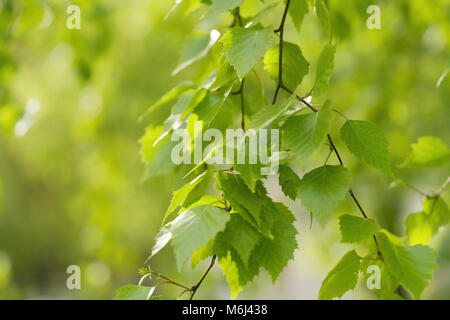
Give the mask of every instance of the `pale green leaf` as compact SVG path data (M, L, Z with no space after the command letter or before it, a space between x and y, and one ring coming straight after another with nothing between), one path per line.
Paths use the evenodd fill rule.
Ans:
M145 113L140 116L139 121L143 121L146 117L154 112L166 104L175 99L179 97L181 94L189 89L192 89L195 85L191 82L183 82L169 91L156 102L151 106L148 109Z
M408 246L402 246L392 243L384 231L380 231L377 235L378 240L383 257L389 270L401 284L411 292L417 300L419 299L424 289L432 278L434 270L437 268L436 258L437 260L437 254L434 250L427 246L422 245Z
M211 11L212 14L218 13L226 11L231 10L241 5L245 1L243 0L212 0Z
M118 300L149 300L151 297L155 289L155 287L138 286L134 285L128 285L118 289L116 297L113 299Z
M409 215L406 222L407 229L406 232L410 245L421 244L428 244L429 240L438 232L440 227L447 225L450 221L450 211L447 205L443 199L439 197L432 197L424 200L423 205L424 212L413 213Z
M441 139L431 136L425 136L419 138L417 143L411 145L412 150L405 161L400 167L417 168L434 168L442 166L446 166L450 164L450 150L444 143Z
M357 243L367 239L371 237L378 231L378 227L376 223L369 219L364 219L359 217L348 215L344 215L339 218L340 220L340 229L343 243Z
M294 200L296 199L299 187L301 181L299 177L297 175L289 166L285 165L280 165L278 173L279 173L279 184L284 194L291 199Z
M283 42L283 59L282 63L283 73L283 82L290 90L294 91L302 81L304 76L308 74L309 68L309 64L304 57L298 45L287 42ZM276 45L267 52L264 58L264 65L271 78L278 82L279 72L279 45Z
M360 160L371 166L372 166L382 171L388 175L392 175L392 173L388 158L389 154L388 147L388 142L379 128L370 122L357 120L349 120L341 127L341 137L351 152Z
M341 298L347 291L355 289L358 280L358 276L361 265L361 260L355 251L349 251L329 273L323 282L319 294L318 299L323 300L330 300L334 298Z
M181 54L178 65L172 73L173 76L207 55L210 49L216 42L220 36L220 32L216 30L212 30L210 33L200 32L195 33L187 40L182 49Z
M188 196L197 185L203 180L206 175L207 172L204 172L193 180L174 192L171 201L170 205L166 212L162 222L163 225L168 216L180 206L182 206Z
M145 178L148 178L168 173L172 171L175 166L172 161L166 161L171 158L171 153L173 148L176 144L173 142L169 141L169 137L165 137L159 141L157 145L155 144L161 136L163 132L163 126L154 126L152 125L147 127L145 135L139 140L141 147L141 155L142 159L147 165Z
M295 94L290 97L290 98L282 102L272 105L267 105L260 109L251 117L250 124L250 128L259 129L264 128L268 126L282 115L287 109L293 105L296 100Z
M226 59L237 71L240 77L244 77L265 54L272 44L273 33L273 29L270 27L263 28L255 25L254 27L246 28L237 27L228 32L222 37L221 41L223 45L223 52Z
M341 166L335 166L325 165L327 166L320 167L306 174L301 181L298 194L303 204L318 220L324 226L333 212L334 212L349 190L350 175L348 171Z
M309 5L308 0L291 0L289 11L290 16L298 32L299 32L305 15L308 13L309 9Z
M316 13L320 22L322 26L325 37L331 40L332 34L331 27L331 23L328 9L326 5L324 0L316 0L315 7Z
M175 220L164 226L157 236L156 244L152 251L152 257L170 241L173 248L177 262L178 269L181 269L185 262L190 257L192 253L198 250L205 245L221 231L225 228L226 224L230 218L229 214L224 210L216 207L204 205L188 209L180 214Z
M316 76L316 80L314 86L313 97L319 97L325 93L328 89L334 66L334 58L336 49L335 45L327 44L322 51L319 57L317 68Z
M331 116L331 111L327 102L319 112L311 113L306 115L292 116L286 121L282 127L282 135L286 144L289 149L297 154L300 159L305 163L316 149L322 144L330 128Z

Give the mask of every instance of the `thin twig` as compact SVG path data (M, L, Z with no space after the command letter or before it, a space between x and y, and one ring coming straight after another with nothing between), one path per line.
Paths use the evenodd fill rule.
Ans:
M241 108L241 126L244 131L245 131L245 109L244 94L244 90L245 78L243 78L241 84L240 90Z
M277 33L280 32L279 47L279 65L278 82L274 95L273 99L272 104L276 103L279 92L283 85L283 52L284 32L284 28L286 19L290 4L290 0L287 0L286 5L280 25L278 29L273 32Z
M198 289L210 271L214 265L216 260L216 255L214 255L208 268L201 278L199 282L189 290L192 292L189 300L193 300L193 298Z
M278 83L273 101L273 105L275 103L280 89L284 90L291 94L295 92L288 88L283 84L282 77L282 63L283 49L282 42L283 44L284 26L286 18L289 8L290 0L287 0L285 9L281 23L279 28L274 33L280 33L279 71ZM357 206L361 213L364 218L367 219L369 218L362 207L351 189L348 190L353 200ZM331 138L330 134L326 134L330 144L330 145L337 157L341 166L344 166L342 159L339 154ZM308 107L314 112L318 112L319 111L303 98L297 95L296 96L297 99ZM381 252L379 246L376 236L374 234L373 238L378 252L378 257L383 260L383 257Z

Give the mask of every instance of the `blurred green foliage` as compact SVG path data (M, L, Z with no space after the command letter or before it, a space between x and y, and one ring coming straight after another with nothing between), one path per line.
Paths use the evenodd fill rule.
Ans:
M205 4L195 9L200 0L185 0L171 12L174 1L128 0L67 1L55 0L0 0L0 298L112 298L117 288L124 284L138 282L138 270L148 255L173 191L183 184L180 169L148 180L143 179L145 169L141 162L138 142L147 124L164 119L169 114L170 104L142 121L137 120L153 102L175 85L188 78L201 82L211 70L209 59L199 59L190 68L172 77L171 72L178 66L181 50L188 34L194 31L208 32L215 27L220 31L232 23L232 15L227 13L203 17L208 12ZM450 77L444 78L437 87L438 78L450 67L450 2L446 0L400 0L396 1L328 0L333 33L337 46L335 68L330 86L330 97L334 107L351 118L369 120L377 124L390 142L391 161L396 175L422 191L437 191L449 174L448 166L437 170L399 168L413 143L421 136L438 136L449 146L450 100ZM296 203L290 203L299 220L299 248L296 259L304 262L292 265L286 273L290 280L275 287L263 279L246 293L242 298L297 297L316 298L323 277L345 249L345 245L337 243L337 222L323 230L316 226L309 230L309 215ZM343 152L343 156L353 175L353 185L366 209L383 226L403 237L406 215L419 209L423 197L403 187L389 187L389 179ZM285 39L300 46L313 71L323 45L318 19L310 12L305 18L299 33L289 19ZM424 298L450 298L450 233L448 229L432 241L440 254L438 271ZM193 272L177 274L172 252L165 250L151 265L181 283L194 283L203 270L201 266ZM229 297L220 272L206 280L220 287L205 285L197 297L220 298ZM66 287L66 267L75 264L82 268L82 290L69 291ZM367 8L371 3L381 6L382 30L367 30ZM81 7L81 30L68 30L66 8L73 3ZM246 0L241 9L243 17L253 15L265 5L258 0ZM298 91L305 94L314 84L314 75L307 75ZM279 4L279 15L260 17L265 25L277 24L283 11ZM268 91L274 86L267 75L262 79ZM354 209L350 202L339 210L345 214ZM356 290L356 297L368 297L367 289ZM450 195L448 189L442 196L449 203ZM332 131L337 136L338 126Z

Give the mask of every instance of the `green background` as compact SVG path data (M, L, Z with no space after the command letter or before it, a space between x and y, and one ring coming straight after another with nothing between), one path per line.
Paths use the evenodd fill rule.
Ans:
M207 31L228 26L233 19L230 13L204 18L208 6L189 12L189 6L196 0L186 0L165 19L175 1L151 0L46 1L28 0L0 0L0 298L17 299L53 298L72 299L111 299L120 286L139 281L138 271L148 255L173 191L181 185L183 172L178 171L148 180L143 179L145 168L140 159L138 141L148 124L165 118L170 112L170 104L141 123L137 119L153 102L175 85L189 78L202 77L209 63L205 58L172 78L171 73L177 66L181 48L189 33L198 30ZM437 87L438 78L450 67L450 0L399 0L395 1L329 0L329 6L337 50L330 94L333 106L350 118L373 121L382 129L390 144L390 160L397 176L424 191L437 191L448 176L449 167L436 170L397 168L419 136L434 135L450 145L450 76ZM300 250L296 251L295 258L273 286L267 272L245 289L238 298L263 299L315 299L325 276L351 246L339 243L338 224L336 217L323 229L317 222L310 228L309 215L299 202L292 202L283 196L273 177L266 183L273 199L286 202L296 215ZM343 147L339 149L353 176L352 185L367 212L383 227L403 237L406 215L420 210L422 196L405 188L391 186L388 178L354 159ZM305 18L301 31L297 33L291 19L287 22L285 39L300 45L313 70L324 43L317 18L311 11ZM431 245L439 251L439 268L422 298L450 298L450 233L448 228L432 240ZM187 285L193 285L207 266L207 261L195 269L177 273L171 249L164 249L152 262L152 269ZM229 298L229 291L220 268L216 267L198 293L197 298ZM66 287L66 267L79 264L82 272L82 289L70 291ZM381 7L382 30L370 30L366 28L367 6L374 3ZM81 7L81 31L66 28L67 8L72 3ZM344 298L375 298L362 281L355 291L346 294ZM244 17L254 14L263 6L259 0L246 0L241 12ZM266 25L278 25L282 12L282 4L262 21ZM354 205L348 200L335 214L356 213ZM313 85L314 76L308 74L298 91L304 93ZM275 84L265 75L267 96L271 96ZM176 297L178 289L166 287L157 292ZM339 129L341 119L336 118L334 132ZM450 194L448 189L442 196L448 203ZM41 106L36 113L31 112L33 104Z

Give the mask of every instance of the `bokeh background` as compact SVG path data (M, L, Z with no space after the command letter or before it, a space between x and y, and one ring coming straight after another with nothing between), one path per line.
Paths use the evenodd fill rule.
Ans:
M233 18L229 13L203 19L208 7L189 10L198 0L184 0L165 18L176 0L0 0L0 299L111 299L120 286L139 281L138 271L148 255L173 191L181 185L183 173L179 170L147 180L143 179L145 168L140 159L138 141L148 124L164 119L170 112L170 105L142 123L137 118L157 99L175 85L189 78L199 79L208 63L206 58L174 77L170 74L177 65L181 48L189 32L227 27ZM450 75L437 86L438 79L450 66L450 0L346 0L328 0L334 35L338 47L330 94L334 106L351 118L369 120L381 127L390 142L391 161L398 176L423 191L437 191L449 174L449 167L436 170L408 170L395 167L405 158L411 144L424 135L435 135L450 145ZM287 201L272 178L265 183L275 200L286 202L296 215L300 248L275 285L264 271L239 297L254 299L316 299L323 278L350 247L340 243L336 218L323 229L316 223L310 228L309 215L298 202ZM354 160L336 139L343 156L354 177L352 185L368 213L383 227L403 237L406 214L420 210L422 196L402 187L392 187L388 178ZM316 16L311 12L305 19L299 34L289 19L285 39L299 44L313 71L324 42ZM448 228L432 240L432 246L439 251L439 269L422 297L450 299L450 232ZM176 270L172 252L167 247L152 262L152 269L188 285L195 284L208 262L191 271L188 267L181 275ZM216 267L198 293L197 298L229 298L229 292L220 268ZM78 264L82 271L82 289L70 291L66 287L66 267ZM375 3L381 7L382 30L367 30L367 6ZM66 8L73 3L81 7L81 30L68 30ZM253 15L263 4L258 0L247 0L241 10L243 16ZM345 295L349 299L375 298L361 283L356 290ZM277 14L265 17L264 24L278 24L283 10L279 4ZM348 200L335 215L356 211L354 205ZM158 292L174 297L179 290L166 286ZM314 79L313 75L306 78L299 91L307 91ZM268 97L274 84L265 78ZM442 196L449 202L450 194L448 189ZM336 133L341 120L336 117Z

